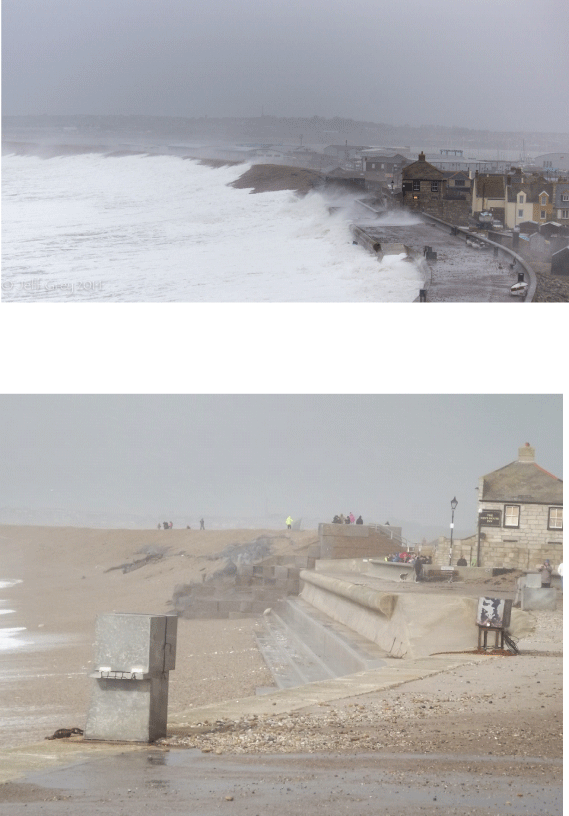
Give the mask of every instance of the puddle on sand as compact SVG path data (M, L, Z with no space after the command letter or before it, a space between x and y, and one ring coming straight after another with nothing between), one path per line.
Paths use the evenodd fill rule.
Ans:
M543 782L543 762L533 760L534 768L524 767L511 774L503 772L519 764L517 760L488 762L488 771L480 773L479 763L486 758L472 757L479 767L469 772L463 762L460 770L449 770L448 763L458 761L455 755L439 755L441 767L430 756L418 755L359 755L355 758L338 755L205 755L197 750L184 750L127 752L31 776L26 781L43 787L68 792L79 792L93 801L102 790L110 792L117 804L127 800L133 809L143 802L151 806L153 799L167 795L170 814L186 813L190 801L194 812L209 812L212 802L233 797L232 814L241 816L244 807L254 801L256 813L313 806L315 802L332 803L336 811L358 814L380 797L383 810L400 807L410 814L422 812L448 814L477 809L482 813L515 812L517 816L534 816L561 812L562 783Z

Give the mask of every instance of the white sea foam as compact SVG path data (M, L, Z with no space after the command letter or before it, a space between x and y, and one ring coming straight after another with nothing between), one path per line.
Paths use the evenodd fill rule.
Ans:
M18 584L18 583L22 583L22 579L2 579L4 580L0 580L0 589L9 588Z
M32 156L7 155L3 159L3 301L66 301L293 302L412 301L423 283L415 266L397 258L380 262L351 239L349 209L342 206L331 215L327 198L315 191L301 199L289 190L252 195L249 190L226 186L247 170L247 164L216 169L171 156L134 156L112 157L92 154L43 159Z
M13 651L24 647L28 645L25 640L18 636L21 632L26 631L26 627L13 627L11 628L5 627L0 629L0 652Z

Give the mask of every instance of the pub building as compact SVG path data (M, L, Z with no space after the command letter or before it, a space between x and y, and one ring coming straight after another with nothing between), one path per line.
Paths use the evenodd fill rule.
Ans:
M540 467L535 461L535 449L527 443L519 448L517 460L480 478L478 489L478 527L475 546L477 566L512 568L530 572L548 558L555 567L563 560L563 481Z

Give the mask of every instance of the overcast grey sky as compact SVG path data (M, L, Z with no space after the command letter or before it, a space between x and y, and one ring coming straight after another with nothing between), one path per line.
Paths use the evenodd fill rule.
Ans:
M155 513L158 521L170 514L187 514L189 519L215 515L263 516L265 512L330 520L335 513L360 512L366 520L383 521L394 518L441 527L441 534L448 533L451 500L455 495L459 502L455 519L458 534L475 531L478 477L517 460L518 448L528 441L536 448L536 462L562 479L562 398L558 396L429 396L415 395L385 396L33 396L0 396L0 505L4 507L55 508L96 512Z
M272 116L336 116L394 124L435 124L494 130L568 131L567 102L569 95L569 62L566 40L569 23L569 4L564 0L428 0L379 3L375 0L290 0L280 3L258 0L191 2L187 0L96 0L6 0L2 7L3 45L3 106L5 114L136 114L182 116L259 116L262 110Z

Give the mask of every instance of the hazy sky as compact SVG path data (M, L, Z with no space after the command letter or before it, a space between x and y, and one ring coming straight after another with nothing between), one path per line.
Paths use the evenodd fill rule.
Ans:
M335 513L352 511L378 523L395 518L441 527L441 534L448 533L451 500L455 495L459 502L455 517L457 534L475 531L478 477L518 459L518 448L528 441L536 448L536 462L562 479L562 398L558 396L432 396L412 395L390 396L7 396L0 396L0 505L6 507L52 508L100 512L155 513L158 521L170 514L187 514L189 520L215 515L263 516L266 512L331 520Z
M495 130L568 131L567 102L569 95L569 59L566 45L569 26L569 4L564 0L428 0L379 3L375 0L310 0L289 0L285 4L258 0L191 2L184 0L97 0L7 0L2 7L3 47L3 106L5 114L136 114L182 116L259 116L263 105L266 115L343 117L394 124L443 124Z

